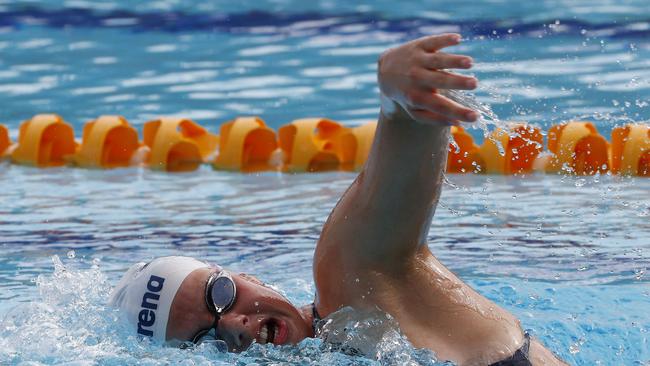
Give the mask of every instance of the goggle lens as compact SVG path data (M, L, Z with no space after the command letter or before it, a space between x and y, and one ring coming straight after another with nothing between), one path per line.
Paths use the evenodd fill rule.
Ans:
M192 339L192 343L197 344L207 341L214 342L221 347L225 345L224 341L220 336L217 330L219 320L223 314L231 308L235 301L236 297L236 286L233 279L227 271L223 270L221 272L213 273L209 278L206 284L205 295L205 301L208 308L215 317L214 325L210 328L199 331ZM227 350L227 346L224 348Z
M225 311L234 303L235 297L235 286L233 280L228 277L218 277L214 282L211 291L211 299L216 309L220 313Z

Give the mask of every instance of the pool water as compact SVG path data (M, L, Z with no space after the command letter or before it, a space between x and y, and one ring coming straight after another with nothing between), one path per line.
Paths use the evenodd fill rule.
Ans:
M8 125L15 139L20 122L39 112L58 112L74 125L79 136L83 123L102 114L122 114L138 127L159 114L191 117L213 131L230 117L258 114L275 128L302 116L327 116L350 126L376 119L378 110L375 61L386 47L432 32L461 31L467 41L455 50L473 56L481 86L476 95L505 120L525 120L545 128L568 118L591 118L606 137L616 124L650 120L650 19L645 1L585 1L487 2L459 1L453 9L441 2L377 2L221 1L92 2L72 1L0 1L0 122ZM226 354L205 346L186 352L135 341L116 311L104 306L111 287L133 261L174 254L191 255L254 274L277 287L297 304L311 303L314 290L310 263L321 226L339 197L355 176L351 173L288 175L269 173L250 175L215 172L207 166L189 174L163 174L140 169L93 171L66 168L41 170L0 163L0 364L332 364L433 364L433 354L412 348L396 329L384 332L372 358L347 355L316 339L291 347L255 346L242 355ZM535 175L528 177L449 175L430 233L430 249L450 268L480 292L520 317L523 327L572 365L650 365L649 329L650 180L607 176L581 177ZM470 130L479 141L483 131ZM361 320L356 328L369 327Z

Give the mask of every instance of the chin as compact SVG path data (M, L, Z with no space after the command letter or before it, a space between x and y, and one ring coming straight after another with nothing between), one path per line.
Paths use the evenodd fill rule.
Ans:
M304 323L302 319L301 318L300 323L294 324L290 327L289 336L287 342L284 344L296 344L300 342L309 336L309 333L304 330Z
M296 313L288 316L276 318L276 324L277 335L275 345L287 344L297 344L309 336L311 329L310 327L308 330L304 319L297 308L293 307L292 311Z

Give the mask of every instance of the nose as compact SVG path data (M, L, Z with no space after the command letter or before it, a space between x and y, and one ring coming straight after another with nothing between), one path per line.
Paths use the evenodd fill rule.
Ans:
M218 327L218 331L231 350L231 351L238 352L242 351L248 348L252 342L255 336L255 332L252 328L251 318L243 314L227 314L219 320Z

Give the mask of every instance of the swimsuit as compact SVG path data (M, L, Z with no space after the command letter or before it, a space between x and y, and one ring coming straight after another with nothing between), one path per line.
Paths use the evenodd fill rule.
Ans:
M511 356L506 359L496 362L488 366L533 366L529 359L530 336L528 333L524 333L524 342L522 346ZM313 319L312 322L312 327L315 335L317 332L317 328L318 324L322 319L317 310L315 303L311 303Z
M316 335L318 322L322 321L321 320L321 317L318 312L314 303L311 304L312 308L312 313L313 317L312 324L312 328L314 333Z
M524 333L524 343L513 355L508 358L498 362L492 364L489 366L531 366L532 364L529 358L530 335L528 333Z

